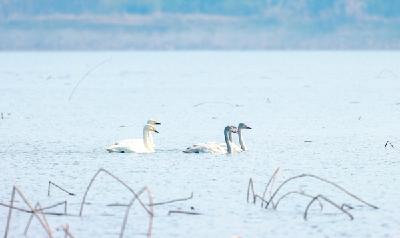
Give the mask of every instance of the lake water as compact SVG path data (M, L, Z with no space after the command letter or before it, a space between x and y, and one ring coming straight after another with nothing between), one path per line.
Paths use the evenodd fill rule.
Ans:
M187 197L193 192L193 199L154 207L153 237L310 237L400 237L400 180L400 52L173 52L1 52L0 57L0 168L0 203L9 203L13 184L19 187L34 206L37 201L44 207L67 199L69 214L78 215L81 198L91 178L99 168L107 169L137 191L147 184L156 202ZM100 176L89 193L83 216L46 216L57 238L65 236L55 228L68 223L73 237L118 237L126 207L106 206L113 203L127 204L132 196L125 188L106 176ZM322 213L315 204L310 211L308 222L303 220L303 211L311 199L293 195L284 200L276 211L247 203L246 194L249 177L253 179L256 192L261 194L268 179L277 167L281 168L275 186L286 178L303 173L311 173L333 181L381 209L376 210L366 207L330 186L312 179L295 180L282 190L281 194L291 190L302 191L315 195L324 194L336 202L352 204L353 221L325 202ZM249 151L234 155L183 154L182 150L194 143L212 141L223 141L223 128L229 124L236 125L244 121L253 128L244 134ZM120 139L141 137L144 124L151 117L163 122L155 136L156 154L110 154L105 151L106 146ZM147 216L138 205L131 210L124 237L145 237ZM29 215L14 210L9 237L22 237ZM52 187L51 196L47 196L48 181L54 182L77 195L70 196ZM29 232L29 237L42 237L46 235L35 220ZM0 206L0 234L4 233L8 210ZM203 215L168 214L169 210L194 211ZM26 208L19 197L14 205ZM48 211L62 212L63 208L57 207Z

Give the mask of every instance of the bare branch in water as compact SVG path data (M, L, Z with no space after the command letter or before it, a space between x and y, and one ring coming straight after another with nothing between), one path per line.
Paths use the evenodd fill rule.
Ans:
M288 196L293 194L297 194L302 196L310 198L314 198L314 196L312 195L307 194L301 191L291 191L289 192L288 192L283 195L277 200L276 204L273 204L273 208L276 210L281 201ZM323 210L323 206L321 201L318 199L316 199L318 202L320 206L320 207L321 212Z
M43 218L42 220L39 215L40 213L33 207L32 206L20 190L15 186L13 186L11 198L11 202L10 202L6 225L4 238L7 238L8 236L11 219L13 208L15 206L13 206L15 199L16 192L18 194L23 201L29 208L34 216L39 222L48 235L48 237L52 238L52 232L49 226L48 225L47 221L44 217L44 214L42 214ZM39 208L41 207L38 204Z
M193 191L190 196L186 198L175 199L163 202L154 203L150 204L147 205L149 206L156 206L168 204L177 202L189 200L193 198Z
M335 187L351 197L372 208L377 209L378 209L378 207L369 203L365 201L359 197L350 192L339 185L335 183L315 175L311 174L302 174L289 178L280 184L281 185L277 188L268 201L266 205L266 209L274 198L278 193L283 186L289 182L299 178L305 178L303 177L313 178L323 182L331 185Z
M276 177L280 169L279 166L274 172L272 176L270 178L267 184L266 185L265 189L263 193L262 198L261 207L263 207L265 199L266 194L268 191L269 186L272 189L274 181L275 181L275 177Z
M75 194L70 192L63 188L51 181L49 181L48 186L48 196L50 196L51 185L55 186L55 187L71 196L75 196Z
M137 194L137 195L132 198L126 210L120 233L119 238L122 238L124 234L125 229L127 222L129 214L129 212L135 200L140 200L139 197L142 193L146 191L148 195L149 204L151 204L153 203L153 199L151 193L151 192L147 187L143 187ZM151 212L149 215L149 222L147 234L147 237L150 238L152 234L152 227L154 215L153 206L150 206L150 210Z
M72 101L71 100L74 94L78 87L82 82L90 73L94 71L101 66L111 60L111 58L107 58L88 70L81 78L76 84L72 90L69 96L68 101Z
M43 212L42 213L43 209L43 207L42 209L39 202L37 202L34 208L36 212L40 214L47 227L51 227L50 226ZM32 221L34 217L34 214L33 211L28 221L24 231L24 235L26 236Z
M331 200L326 197L322 195L317 195L310 201L306 208L304 212L304 217L303 215L304 220L307 220L308 218L308 213L309 209L313 203L317 200L322 199L329 203L339 210L343 212L345 214L351 219L349 220L353 220L354 218L349 212L345 210L340 206Z
M140 204L146 211L149 215L153 215L153 214L145 204L141 201L136 193L133 189L120 179L108 171L102 168L98 170L92 178L86 190L82 199L79 215L80 216L82 216L83 210L87 195L93 183L97 177L100 173L104 173L108 175L117 181L121 184L133 194L136 199L138 199L138 200Z
M202 215L202 213L187 211L174 210L170 210L168 213L168 215L175 214L180 214L195 215Z

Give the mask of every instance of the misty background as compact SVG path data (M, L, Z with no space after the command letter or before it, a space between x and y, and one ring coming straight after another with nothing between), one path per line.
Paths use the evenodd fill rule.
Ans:
M0 0L0 50L75 50L164 49L301 49L400 49L400 1L396 0L192 0L72 0Z

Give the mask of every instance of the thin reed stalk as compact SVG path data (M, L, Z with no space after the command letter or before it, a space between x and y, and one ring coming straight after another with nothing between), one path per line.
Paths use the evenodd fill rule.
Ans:
M148 204L148 206L156 206L168 204L178 202L189 200L193 198L193 191L190 196L185 198L175 199L163 202L153 203L152 204Z
M50 226L43 212L42 213L43 209L44 208L41 208L40 204L38 201L35 205L34 210L35 208L35 212L39 213L42 217L43 220L47 227L51 227ZM28 221L24 231L24 235L26 236L30 227L32 221L34 217L34 214L33 211Z
M62 228L64 232L65 236L64 234L64 238L74 238L74 237L70 232L69 228L69 224L66 224L62 226Z
M278 167L274 172L272 176L270 178L267 184L266 185L265 189L263 193L262 198L261 207L265 206L264 205L264 203L265 197L269 187L271 187L271 190L273 185L273 184L278 173L280 168Z
M168 213L168 215L175 214L179 214L194 215L202 215L202 213L187 211L174 210L170 210Z
M121 227L121 231L119 237L120 238L124 237L124 233L128 219L130 210L132 206L136 200L140 200L139 196L144 192L146 191L148 196L149 204L151 204L153 203L153 199L151 193L151 192L147 187L143 187L137 194L136 196L132 198L127 208L126 209L124 219ZM154 215L153 208L153 206L150 206L151 213L149 215L149 223L148 227L147 236L149 238L151 238L152 234L152 227Z

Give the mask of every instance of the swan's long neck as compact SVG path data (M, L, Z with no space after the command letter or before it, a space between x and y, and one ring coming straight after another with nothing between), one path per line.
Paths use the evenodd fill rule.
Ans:
M143 133L143 142L145 147L149 149L153 149L153 147L151 137L149 130L145 127L144 126Z
M225 129L224 133L225 137L225 141L227 146L227 153L230 154L231 154L232 150L231 149L231 143L229 137L229 130L227 129Z
M247 150L247 148L244 142L243 136L242 133L242 129L240 128L239 127L238 132L239 140L241 148L243 151Z
M232 133L230 130L228 134L229 138L229 140L232 144L233 143L232 134Z

